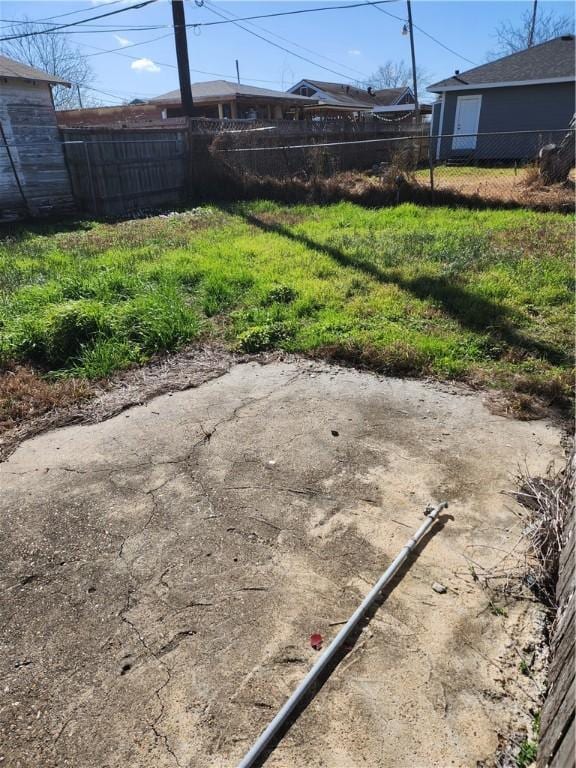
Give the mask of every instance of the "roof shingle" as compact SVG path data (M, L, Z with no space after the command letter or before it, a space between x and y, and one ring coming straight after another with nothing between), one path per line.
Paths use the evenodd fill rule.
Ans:
M408 86L378 90L374 90L371 94L367 90L346 84L305 79L304 82L318 89L329 96L329 101L321 98L321 103L332 106L362 109L371 109L376 106L389 106L395 103L407 90Z
M279 91L230 82L225 80L216 80L212 81L192 83L192 92L193 100L203 101L208 99L227 98L238 96L245 96L269 99L281 99L285 101L300 101L306 103L316 103L315 99ZM168 102L181 103L180 90L178 89L153 98L150 102Z
M456 88L468 85L479 85L488 84L560 79L573 80L576 74L575 57L575 41L573 35L566 35L534 46L447 78L429 86L427 90L434 92L450 88Z
M69 82L61 78L17 61L5 56L0 55L0 78L33 80L46 82L52 84L57 84L71 86Z

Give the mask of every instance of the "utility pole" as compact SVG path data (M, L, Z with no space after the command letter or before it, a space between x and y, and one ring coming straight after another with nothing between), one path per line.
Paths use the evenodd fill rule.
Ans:
M78 83L76 86L77 90L77 94L78 98L79 106L80 109L84 109L83 108L81 93L80 86Z
M527 45L528 48L533 46L535 30L537 11L537 0L534 0L533 5L532 16Z
M235 62L237 77L237 82L239 86L240 84L240 79L239 62L237 58L235 61Z
M172 10L175 42L179 79L182 109L184 116L191 117L193 110L193 103L190 76L184 6L183 0L172 0Z
M411 0L407 0L407 6L408 22L411 50L411 59L413 83L414 105L414 110L415 122L417 122L419 117L419 106L417 86L417 78L416 65L415 52L413 28L411 5Z

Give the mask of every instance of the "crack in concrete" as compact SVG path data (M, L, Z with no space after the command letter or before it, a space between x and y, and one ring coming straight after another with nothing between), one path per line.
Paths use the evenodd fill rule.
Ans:
M148 726L154 734L156 743L161 742L174 761L176 765L180 768L181 764L170 743L166 734L162 733L158 726L164 715L165 709L165 703L161 693L168 686L172 679L172 675L170 667L158 657L158 653L154 652L141 633L137 625L126 616L126 612L131 609L130 598L132 593L128 591L126 604L120 615L121 620L129 626L148 655L153 658L166 675L164 680L154 691L154 695L158 702L160 709L158 714L154 720Z
M302 489L285 486L243 485L245 486L224 486L222 490L231 490L235 491L248 490L260 490L278 492L284 492L298 495L309 496L332 501L340 501L340 499L324 494L317 490L304 488Z
M183 630L176 633L169 641L158 650L156 658L163 656L175 650L186 638L191 637L197 634L195 630Z

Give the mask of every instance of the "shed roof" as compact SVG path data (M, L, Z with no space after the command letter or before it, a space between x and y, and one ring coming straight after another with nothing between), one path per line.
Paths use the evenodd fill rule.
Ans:
M42 81L52 84L64 85L69 87L71 83L59 77L17 61L4 55L0 55L0 78L19 79Z
M316 103L315 99L275 90L235 83L224 80L215 80L213 81L201 82L192 84L192 93L193 99L199 101L244 96L271 100L276 99L286 101L293 101L311 104ZM177 89L148 100L152 102L173 103L181 103L180 89Z
M565 35L517 52L488 63L454 75L429 86L427 90L432 92L476 86L509 85L541 81L574 80L576 75L575 58L575 40L573 35Z

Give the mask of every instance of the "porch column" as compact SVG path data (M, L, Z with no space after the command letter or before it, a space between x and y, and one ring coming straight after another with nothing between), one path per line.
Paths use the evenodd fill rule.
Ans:
M223 103L218 103L218 116L220 120L224 119Z
M282 106L278 104L274 105L274 119L279 120L283 119L283 115Z
M272 119L272 109L270 104L267 104L267 116L269 120Z
M238 113L237 102L233 100L230 104L231 112L231 118L233 119L237 119L238 117Z

